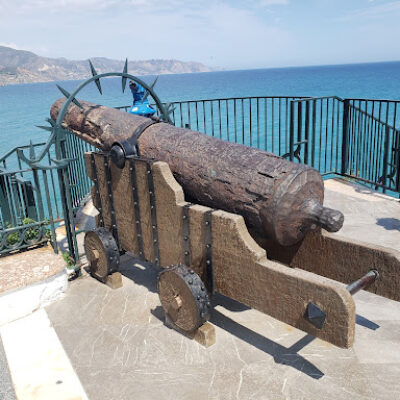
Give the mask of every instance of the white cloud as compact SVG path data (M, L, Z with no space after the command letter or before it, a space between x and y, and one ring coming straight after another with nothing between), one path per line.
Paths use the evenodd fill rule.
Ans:
M266 7L276 5L287 5L289 2L289 0L259 0L258 5L262 7Z
M23 48L22 48L16 44L11 42L0 42L0 46L8 47L16 50L27 50Z
M375 19L384 17L390 15L396 14L400 12L400 1L393 1L388 3L380 4L379 5L372 1L370 1L371 5L368 7L352 11L337 19L343 21L348 21L356 19Z

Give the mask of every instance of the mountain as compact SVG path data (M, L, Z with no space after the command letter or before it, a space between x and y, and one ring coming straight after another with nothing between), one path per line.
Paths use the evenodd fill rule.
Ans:
M22 83L55 81L56 80L77 80L87 78L91 76L88 60L80 60L76 61L63 58L48 58L39 56L29 51L17 50L8 47L0 46L0 86L4 85ZM132 61L128 62L128 72L134 75L152 75L176 73L210 72L212 69L198 62L185 62L177 60L147 60L143 61ZM123 71L124 61L114 60L101 57L91 58L91 60L98 73Z

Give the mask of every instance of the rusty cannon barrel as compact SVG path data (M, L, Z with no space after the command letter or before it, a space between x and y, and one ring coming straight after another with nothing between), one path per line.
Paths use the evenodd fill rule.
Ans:
M331 232L339 230L343 223L343 213L323 206L324 190L322 178L316 170L305 165L296 164L270 153L254 148L224 141L188 129L178 128L169 124L119 111L115 109L79 100L84 109L70 104L62 125L85 141L104 151L109 151L117 164L123 165L125 156L140 151L140 156L167 162L175 178L184 189L187 200L215 208L242 215L251 231L285 246L290 246L298 242L311 230L321 227ZM60 98L52 106L50 114L55 121L65 99Z

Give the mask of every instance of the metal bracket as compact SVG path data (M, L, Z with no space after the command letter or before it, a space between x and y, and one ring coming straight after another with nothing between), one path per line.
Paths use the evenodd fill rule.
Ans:
M109 154L104 154L104 162L105 172L107 183L106 181L108 193L110 203L111 219L112 222L111 231L114 237L118 247L120 250L120 245L119 241L117 225L114 205L112 187L112 181L110 165L109 160Z
M189 209L192 205L193 204L189 203L185 205L184 204L182 211L182 217L183 221L182 225L183 235L183 242L184 258L184 262L187 267L190 267L191 263L190 242L190 222Z
M140 211L139 198L138 194L137 181L135 163L135 158L129 158L130 168L130 177L132 190L135 219L136 228L138 243L139 257L144 258L142 229Z
M100 224L101 227L104 227L104 223L102 206L99 188L98 178L97 174L97 170L95 162L95 156L93 151L90 156L91 156L91 162L94 179L93 180L95 185L96 199L97 201L99 214Z
M150 162L146 162L148 186L149 192L150 208L152 224L153 243L154 249L155 265L159 266L160 264L159 242L158 241L157 217L156 212L156 202L154 188L154 183L152 171L152 166Z
M210 292L212 295L215 291L214 280L213 264L212 259L212 214L215 210L211 210L204 213L205 236L206 258L206 269L207 285Z
M145 130L152 125L159 122L159 120L147 119L137 127L131 136L127 139L120 142L114 143L110 151L110 154L113 161L121 170L125 164L125 160L127 156L136 156L140 157L140 153L138 143L138 139Z

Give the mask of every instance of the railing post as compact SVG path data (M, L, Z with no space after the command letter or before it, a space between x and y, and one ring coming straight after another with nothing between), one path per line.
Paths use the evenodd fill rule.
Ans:
M347 171L348 167L349 147L348 149L349 143L349 130L348 126L349 112L349 99L345 99L343 103L343 113L342 134L342 138L341 171L341 175L345 175Z
M294 159L294 102L292 101L290 101L290 117L289 136L289 147L290 161L293 161Z
M307 166L308 165L308 161L309 155L308 157L309 149L309 135L310 111L310 101L308 100L306 101L305 120L305 134L304 138L305 142L304 155L304 162Z
M382 186L383 194L384 192L385 194L387 185L386 185L388 173L387 175L387 171L388 163L389 151L390 135L389 130L390 130L388 125L385 125L385 132L384 153L383 159L382 178L382 182L383 188Z

